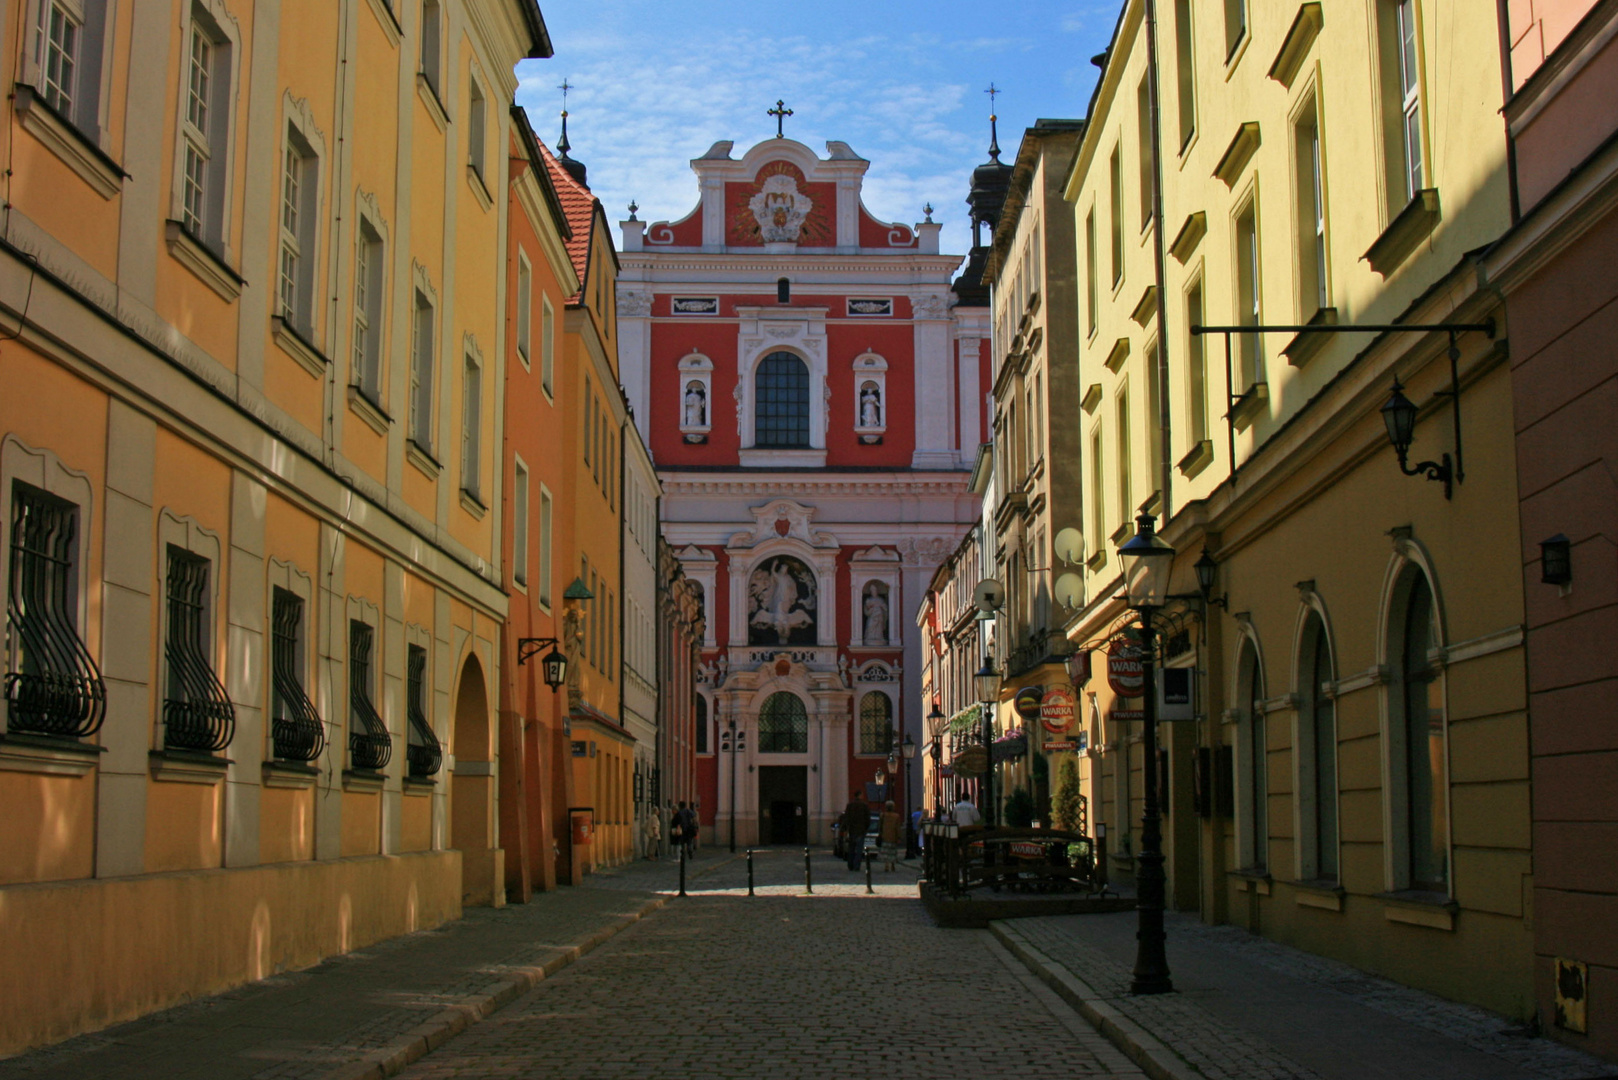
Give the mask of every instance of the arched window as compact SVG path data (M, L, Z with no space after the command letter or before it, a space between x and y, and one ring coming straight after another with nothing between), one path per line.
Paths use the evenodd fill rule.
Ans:
M872 691L864 695L861 703L859 733L859 754L887 754L891 748L893 733L891 701L884 692Z
M1396 612L1402 632L1396 678L1402 709L1401 749L1404 760L1407 888L1447 893L1449 886L1447 808L1447 773L1445 759L1445 721L1439 672L1428 656L1437 643L1432 590L1424 574L1412 571L1402 610Z
M1299 781L1303 807L1302 876L1310 880L1335 881L1339 878L1338 849L1338 790L1336 770L1337 739L1334 696L1322 686L1333 683L1335 678L1325 624L1318 613L1310 614L1302 634L1299 662L1299 731L1302 743L1299 766Z
M709 752L709 729L708 706L706 698L698 694L696 698L695 721L695 752L699 754L705 754Z
M809 423L810 409L808 368L800 358L786 351L768 354L759 364L756 381L755 446L761 448L809 448Z
M1242 714L1238 728L1238 816L1239 838L1238 853L1243 869L1260 873L1267 869L1268 837L1267 803L1268 797L1267 771L1268 763L1266 720L1263 705L1263 682L1258 650L1249 641L1243 649L1238 684Z
M759 713L759 751L763 753L806 753L808 749L808 719L803 701L792 693L783 691L771 695L765 702Z

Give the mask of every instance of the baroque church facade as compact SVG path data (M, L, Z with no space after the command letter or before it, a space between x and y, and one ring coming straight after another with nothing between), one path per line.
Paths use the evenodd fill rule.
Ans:
M701 190L698 207L678 222L624 221L618 304L622 381L663 485L662 526L689 579L701 585L706 618L695 769L706 844L826 843L851 791L905 808L919 805L919 772L906 781L901 745L925 743L921 639L913 617L931 574L981 513L967 482L986 434L989 352L988 308L958 301L950 285L962 257L939 253L939 223L884 223L866 210L860 194L868 163L843 142L827 142L825 158L795 140L777 136L733 158L733 142L721 141L692 163Z

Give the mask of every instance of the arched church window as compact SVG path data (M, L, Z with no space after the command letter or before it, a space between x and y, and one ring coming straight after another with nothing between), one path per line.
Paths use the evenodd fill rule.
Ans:
M808 368L800 358L788 352L775 352L765 357L758 367L755 421L755 446L762 448L806 448L810 446L809 435L810 400Z
M815 575L799 560L786 556L778 556L760 563L749 576L749 645L815 644L817 640L817 588Z
M887 695L879 691L871 691L863 697L860 710L859 743L858 752L862 754L887 754L891 748L893 731L891 702Z
M782 691L771 695L765 702L759 713L759 751L763 753L806 753L808 749L808 720L805 707L801 699L789 692Z

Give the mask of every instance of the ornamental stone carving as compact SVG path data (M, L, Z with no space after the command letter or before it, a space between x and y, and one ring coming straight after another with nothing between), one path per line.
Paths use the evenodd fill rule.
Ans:
M618 312L621 317L638 318L648 317L651 312L653 297L650 292L635 290L622 290L618 296Z

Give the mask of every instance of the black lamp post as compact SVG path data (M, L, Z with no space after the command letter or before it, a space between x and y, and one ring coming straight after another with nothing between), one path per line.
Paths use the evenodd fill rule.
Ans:
M1001 678L991 658L985 654L983 664L974 676L974 685L980 705L982 728L982 740L986 758L981 808L986 826L993 827L996 818L994 795L993 728L994 708L998 700Z
M1166 889L1160 825L1157 758L1154 613L1164 604L1175 550L1156 535L1153 516L1140 514L1134 536L1119 548L1129 606L1139 612L1144 649L1143 666L1144 722L1143 726L1144 802L1137 882L1138 942L1131 991L1137 994L1159 994L1173 991L1165 950L1164 910Z
M946 718L935 701L927 719L931 738L930 753L934 770L935 792L935 818L941 818L943 792L941 771L942 747L941 742Z
M736 852L736 815L737 793L737 758L740 747L737 732L736 720L733 715L728 721L729 744L731 763L731 791L729 825L729 849L732 854ZM716 709L720 707L716 698Z

